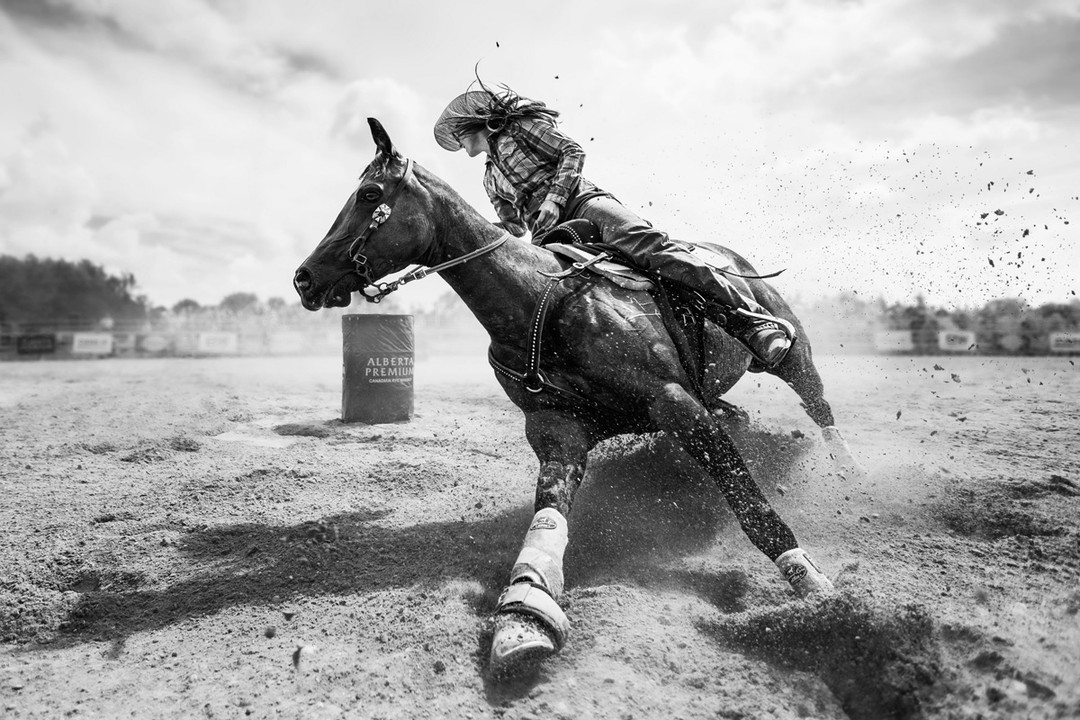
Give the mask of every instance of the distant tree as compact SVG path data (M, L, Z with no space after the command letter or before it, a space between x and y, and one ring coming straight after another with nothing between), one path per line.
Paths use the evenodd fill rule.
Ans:
M259 302L257 296L252 293L237 292L227 296L220 302L220 309L234 313L239 313L251 310L258 306Z
M194 313L201 309L201 307L199 303L193 299L185 298L175 304L172 309L173 313L178 314Z
M17 323L58 324L56 323L95 325L105 318L112 318L116 321L145 320L147 310L145 298L132 296L137 282L132 274L125 272L116 277L88 260L75 262L45 258L28 255L22 259L5 255L0 257L0 307L7 322Z
M1027 306L1026 302L1019 298L1003 298L990 301L975 313L975 330L981 351L994 353L1007 352L1013 353L1020 352L1023 348L1022 322Z
M279 297L268 298L266 305L270 310L279 311L287 306L287 304L285 300Z

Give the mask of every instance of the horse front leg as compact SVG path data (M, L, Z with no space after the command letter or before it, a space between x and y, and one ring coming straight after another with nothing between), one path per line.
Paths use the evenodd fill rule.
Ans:
M751 542L775 563L796 594L801 597L834 589L832 584L799 546L793 533L772 507L750 474L736 447L703 406L679 385L669 383L651 403L649 409L651 419L659 427L674 433L684 448L715 480Z
M569 621L558 603L564 589L563 558L568 540L567 518L574 495L584 475L588 451L592 444L588 433L578 420L563 413L550 410L526 414L526 435L540 462L534 507L535 513L496 610L490 661L491 673L498 676L520 673L562 649L569 631Z

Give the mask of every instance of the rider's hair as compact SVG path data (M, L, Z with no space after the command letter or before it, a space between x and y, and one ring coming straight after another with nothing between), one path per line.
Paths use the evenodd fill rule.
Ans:
M553 124L559 116L559 112L548 107L541 101L532 100L519 95L506 85L501 84L495 89L489 88L477 74L477 83L480 88L480 92L486 95L485 101L473 104L468 113L463 113L447 119L450 131L459 137L484 129L497 133L513 122L525 119L535 119L544 120Z

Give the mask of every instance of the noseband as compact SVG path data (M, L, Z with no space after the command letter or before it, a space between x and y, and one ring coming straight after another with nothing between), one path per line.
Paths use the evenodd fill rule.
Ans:
M367 287L361 293L368 302L379 303L383 297L409 282L420 279L428 275L457 265L494 250L511 237L505 230L499 239L467 254L428 268L420 267L389 283L377 283L372 280L367 257L362 251L369 237L391 216L395 199L413 174L413 161L407 158L405 171L395 187L382 203L373 210L370 223L353 241L348 250L348 255L354 264L356 273ZM369 288L374 288L374 292L369 293Z

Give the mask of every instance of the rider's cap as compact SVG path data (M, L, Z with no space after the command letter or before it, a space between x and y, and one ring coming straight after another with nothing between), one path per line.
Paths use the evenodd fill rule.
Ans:
M439 117L434 126L434 133L437 143L443 148L449 151L458 151L462 146L455 132L461 120L478 119L487 120L491 109L492 95L486 91L470 91L462 94L451 101Z

